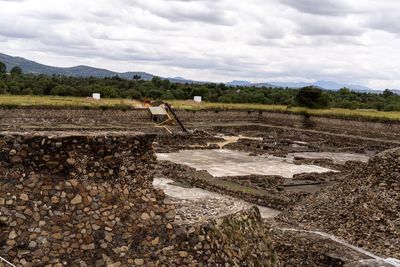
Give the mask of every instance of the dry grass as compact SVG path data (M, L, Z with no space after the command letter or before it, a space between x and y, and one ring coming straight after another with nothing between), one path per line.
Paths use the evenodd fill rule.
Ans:
M321 116L346 117L351 118L361 118L377 120L383 120L400 121L400 112L386 112L374 110L355 110L334 108L328 109L311 109L296 107L289 107L282 105L269 105L255 104L211 103L204 102L200 103L196 103L193 101L185 101L173 100L169 102L171 102L175 108L179 109L198 110L206 109L237 110L253 110L285 112L289 113L300 114L304 114L306 113L310 115Z
M48 96L26 96L4 95L0 95L0 106L27 106L25 107L34 106L45 106L68 107L83 107L96 108L107 107L111 108L116 107L137 107L139 102L126 99L107 99L95 100L89 97L85 98L81 97L70 97Z
M295 107L289 107L282 105L243 104L211 103L205 102L199 103L189 100L185 101L179 100L173 100L169 101L176 109L196 110L212 109L227 110L249 110L272 111L299 114L306 114L318 116L329 116L347 118L362 118L370 120L395 121L400 121L400 112L386 112L374 110L362 110L336 109L310 109ZM101 108L131 108L140 107L141 103L137 101L125 99L107 99L95 100L91 98L73 97L45 96L26 96L4 95L0 95L0 106L7 107L28 107L32 106L65 107Z

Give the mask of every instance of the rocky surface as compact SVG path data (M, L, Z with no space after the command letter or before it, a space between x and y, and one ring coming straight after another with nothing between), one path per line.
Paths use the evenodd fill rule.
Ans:
M400 143L395 139L391 140L384 140L365 138L361 136L334 134L327 132L320 132L316 131L282 127L278 127L270 125L249 125L245 127L241 126L226 126L222 125L213 127L210 131L232 135L245 134L249 136L253 136L262 137L262 140L254 140L242 138L238 142L226 145L225 148L240 150L257 154L263 154L268 153L277 156L286 157L287 153L310 152L344 152L368 154L382 151L399 146Z
M172 134L158 135L154 144L154 148L156 152L163 153L176 152L180 150L197 149L217 149L220 147L215 143L224 141L224 138L216 137L206 132L202 131L196 131L190 134L178 134L170 135Z
M345 246L314 234L283 230L276 226L270 227L271 238L273 242L276 254L283 262L282 266L291 266L295 267L302 266L306 267L311 266L342 266L363 260L370 259L370 257L356 251L349 249ZM353 266L360 266L356 264Z
M227 266L273 266L277 263L258 209L246 209L222 218L186 224L175 223L176 211L174 204L165 199L164 191L153 187L151 173L154 157L151 147L153 136L128 133L72 133L33 133L29 134L15 133L1 133L0 138L0 254L18 266Z
M238 184L255 188L260 189L270 190L273 189L282 189L282 186L284 182L284 178L280 176L272 175L248 175L246 176L233 176L221 177L221 179L228 181L234 182Z
M33 134L4 134L0 140L1 147L0 212L1 231L0 240L2 254L8 256L16 265L33 264L58 264L99 266L118 262L122 264L134 263L137 257L148 258L164 240L168 240L173 231L172 224L175 214L174 206L164 204L164 191L154 189L149 174L154 157L151 148L153 137L133 134L107 134L101 133L82 135L72 133L49 136L43 133Z
M294 223L305 229L319 229L340 237L357 246L363 247L380 255L388 257L400 258L400 152L399 148L383 152L371 158L366 167L356 168L344 177L342 181L315 194L307 198L292 210L280 215L279 218L284 221Z
M167 254L166 266L278 266L279 260L276 256L269 237L269 233L262 220L257 207L246 211L241 212L209 221L208 223L196 224L182 226L176 230L176 239L179 246L175 245L174 251L178 251L178 258L175 253ZM170 265L171 262L177 265Z

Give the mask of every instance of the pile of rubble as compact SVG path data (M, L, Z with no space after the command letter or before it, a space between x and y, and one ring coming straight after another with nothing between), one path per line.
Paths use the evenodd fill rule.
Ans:
M385 151L371 158L367 166L356 168L344 177L342 181L317 193L307 198L292 210L280 215L280 220L297 224L304 229L318 229L340 237L359 247L363 247L382 256L400 258L400 148Z

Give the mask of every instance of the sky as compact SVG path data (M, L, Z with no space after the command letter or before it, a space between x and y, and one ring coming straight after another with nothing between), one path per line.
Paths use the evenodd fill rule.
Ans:
M118 71L144 71L164 77L181 77L203 81L224 82L234 80L245 80L254 82L331 80L342 83L360 84L378 89L391 88L400 88L400 1L394 0L202 0L0 0L0 53L24 57L44 64L63 67L86 65Z

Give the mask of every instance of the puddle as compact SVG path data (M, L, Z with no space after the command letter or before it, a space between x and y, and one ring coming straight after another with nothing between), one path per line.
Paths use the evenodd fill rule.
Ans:
M364 154L348 153L343 153L323 152L302 152L298 153L290 153L288 154L288 158L290 158L299 157L307 159L329 159L333 161L334 163L343 164L348 161L351 161L368 162L369 158L369 156Z
M157 153L157 158L160 160L167 160L179 164L183 164L194 168L198 170L207 170L213 177L232 176L259 175L277 175L286 178L293 178L293 175L301 173L310 173L315 172L320 173L332 171L331 169L321 167L313 165L299 165L293 164L291 159L281 158L263 155L261 156L249 156L249 154L245 152L223 149L218 149L216 150L185 150L174 153Z

